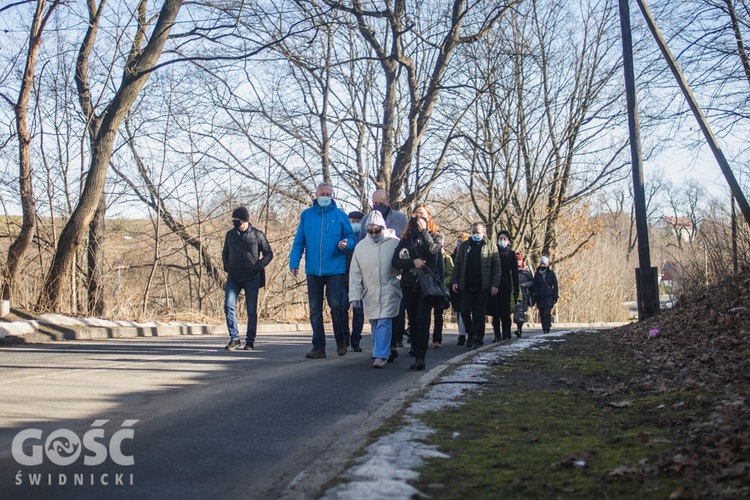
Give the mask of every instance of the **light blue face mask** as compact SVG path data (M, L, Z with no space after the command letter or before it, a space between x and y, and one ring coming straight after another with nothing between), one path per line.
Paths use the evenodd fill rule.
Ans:
M332 199L333 198L325 197L318 197L317 200L319 206L323 208L325 208L331 205Z
M360 232L361 228L361 223L351 223L352 231L356 234Z
M384 232L380 232L382 233L376 238L372 238L372 240L376 243L380 242L384 237Z
M474 234L472 234L471 237L473 241L478 242L482 241L483 237L482 235Z

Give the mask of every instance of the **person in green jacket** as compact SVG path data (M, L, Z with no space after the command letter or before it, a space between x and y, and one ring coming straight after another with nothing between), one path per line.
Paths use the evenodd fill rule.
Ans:
M486 226L480 222L475 222L472 226L470 239L459 246L454 266L452 281L452 291L461 293L461 315L464 322L467 334L466 348L477 348L482 346L484 342L486 308L490 295L494 296L498 294L501 278L501 264L498 252L497 246L486 239Z

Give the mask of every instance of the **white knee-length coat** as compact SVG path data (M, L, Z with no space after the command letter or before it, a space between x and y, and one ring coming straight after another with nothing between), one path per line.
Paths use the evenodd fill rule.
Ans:
M402 294L399 279L400 271L392 266L392 258L399 240L391 230L386 230L386 234L382 240L376 243L368 236L363 239L356 245L352 258L349 279L349 301L362 300L365 316L370 319L376 319L393 318L398 316L400 303Z

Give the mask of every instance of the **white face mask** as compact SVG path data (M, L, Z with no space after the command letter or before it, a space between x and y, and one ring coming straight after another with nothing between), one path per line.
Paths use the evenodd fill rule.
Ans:
M509 244L510 243L506 240L500 240L499 243L498 243L501 248L506 248Z
M318 197L317 199L318 205L322 207L323 208L329 207L332 201L332 198L326 197Z

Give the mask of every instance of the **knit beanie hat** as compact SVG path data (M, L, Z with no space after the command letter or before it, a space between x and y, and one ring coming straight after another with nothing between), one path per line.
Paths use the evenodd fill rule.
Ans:
M241 221L248 221L249 223L249 214L248 210L244 207L239 207L232 212L232 218L235 218L240 220Z
M376 225L385 228L386 226L385 220L380 212L375 210L370 213L369 218L366 225Z

